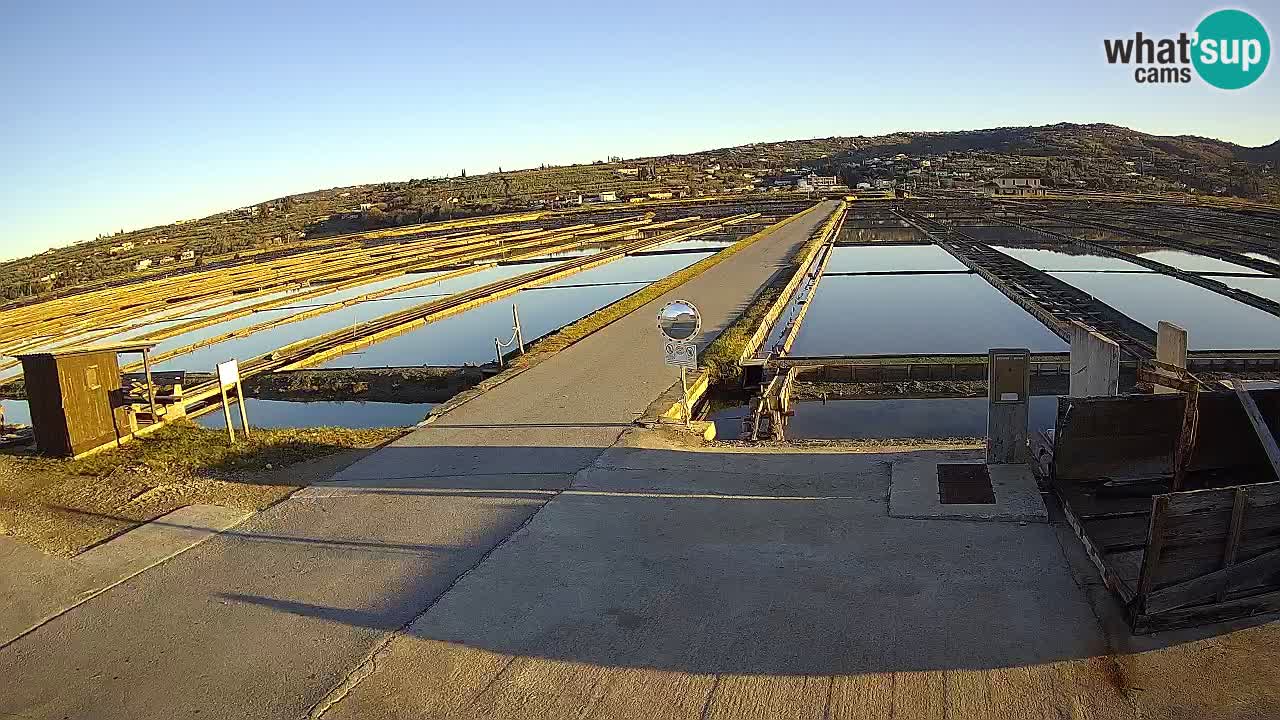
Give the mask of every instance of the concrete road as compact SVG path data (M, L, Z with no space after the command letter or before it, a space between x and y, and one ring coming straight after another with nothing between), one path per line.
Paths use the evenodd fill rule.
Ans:
M1136 717L1133 706L1108 681L1107 646L1088 601L1075 585L1049 525L893 519L887 514L888 465L903 456L844 454L694 454L651 447L613 448L585 474L388 646L358 683L324 707L326 719L554 717L814 717Z
M1280 640L1274 625L1236 626L1132 640L1119 627L1119 611L1065 525L901 519L888 516L892 464L922 457L920 453L868 454L827 449L725 448L698 451L631 424L677 377L658 363L654 320L659 300L526 372L249 522L98 596L0 651L0 717L473 718L1268 718L1280 716ZM724 325L825 215L819 210L671 293L698 303L712 333Z
M339 477L340 487L311 489L227 533L107 591L0 650L0 676L9 679L0 698L0 716L125 718L144 717L300 717L345 679L369 652L422 612L602 454L677 377L660 363L654 317L663 300L641 309L547 361L355 465ZM708 339L730 321L836 206L828 202L682 286L676 293L700 306Z
M314 713L327 720L386 718L494 719L499 718L778 718L1021 719L1102 718L1270 718L1280 710L1279 670L1250 660L1279 657L1276 627L1224 628L1132 640L1122 631L1119 611L1065 525L897 519L887 513L892 463L977 460L978 452L863 454L817 449L801 453L754 450L695 452L681 450L634 430L577 476L577 480L349 678Z

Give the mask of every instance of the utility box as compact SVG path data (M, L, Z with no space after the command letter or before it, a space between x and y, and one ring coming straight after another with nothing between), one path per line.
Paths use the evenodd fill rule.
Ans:
M990 464L1015 464L1027 462L1029 456L1028 441L1028 409L1030 393L1030 352L1026 349L990 349L988 360L989 405L986 462Z
M138 344L77 347L20 355L34 436L39 451L43 454L62 457L76 457L110 444L120 444L133 436L126 400L121 389L121 375L117 355L121 352L144 352L150 350L153 344Z

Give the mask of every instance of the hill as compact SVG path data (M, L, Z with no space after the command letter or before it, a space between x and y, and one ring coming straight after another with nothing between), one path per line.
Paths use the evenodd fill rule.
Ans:
M687 154L623 160L619 157L587 165L557 166L448 178L422 179L323 190L276 199L190 221L103 236L0 265L0 300L16 301L150 276L186 272L213 262L241 262L259 254L287 253L339 234L442 219L575 205L587 198L680 197L769 190L806 171L838 175L847 184L876 180L919 187L974 187L1004 172L1035 173L1051 186L1120 191L1174 191L1233 196L1280 205L1280 141L1257 149L1197 136L1156 136L1112 124L1066 124L941 132L900 132L879 136L848 136L751 144Z

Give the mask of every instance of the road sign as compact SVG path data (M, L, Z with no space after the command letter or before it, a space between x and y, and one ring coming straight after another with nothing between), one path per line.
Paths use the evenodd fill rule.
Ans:
M224 388L237 384L240 379L237 360L233 359L217 364L216 369L218 378L220 385Z
M667 340L664 344L664 360L667 365L696 370L697 366L697 354L696 345L691 342L676 340Z
M230 443L235 444L235 434L230 413L228 391L233 389L238 402L243 432L246 437L250 437L250 430L245 402L237 360L233 359L217 364L216 369L220 390L224 418Z
M667 365L679 367L682 393L681 404L686 425L690 422L691 416L686 372L691 369L697 370L697 348L694 340L701 328L700 313L692 303L680 299L666 304L658 314L658 327L664 338L664 360Z
M701 324L700 313L693 304L682 300L678 300L667 303L658 314L658 328L668 340L685 341L697 335L700 330Z

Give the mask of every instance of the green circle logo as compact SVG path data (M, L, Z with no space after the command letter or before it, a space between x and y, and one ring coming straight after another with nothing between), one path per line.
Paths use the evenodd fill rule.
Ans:
M1262 75L1269 61L1270 49L1269 36L1260 21L1242 10L1229 9L1215 12L1204 18L1196 28L1197 38L1192 60L1200 76L1211 85L1222 89L1233 90L1249 86Z

